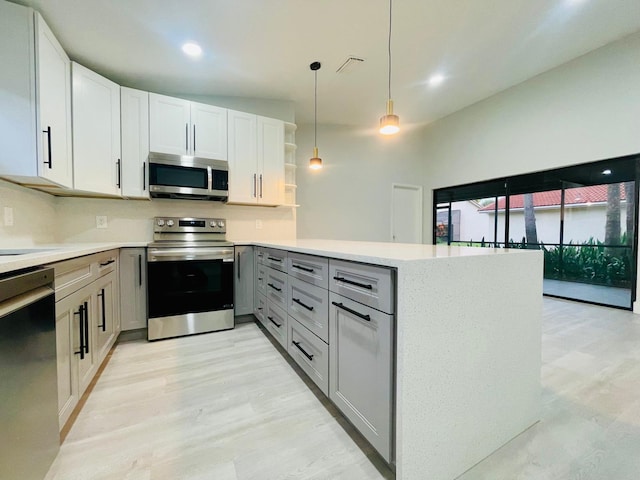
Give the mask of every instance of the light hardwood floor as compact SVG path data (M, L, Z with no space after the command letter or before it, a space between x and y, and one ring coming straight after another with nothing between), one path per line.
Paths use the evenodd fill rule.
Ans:
M45 480L131 479L135 480L194 479L220 480L333 479L357 480L393 478L389 470L326 400L302 380L256 324L243 324L230 331L155 342L136 341L119 344L69 434ZM640 318L628 312L546 298L544 302L541 421L464 474L460 480L551 480L635 480L640 478Z

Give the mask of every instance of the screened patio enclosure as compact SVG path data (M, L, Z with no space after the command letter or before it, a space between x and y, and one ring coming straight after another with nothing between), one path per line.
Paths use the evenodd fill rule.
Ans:
M434 220L433 243L491 248L516 248L539 249L544 252L544 293L548 295L621 308L631 309L635 297L636 283L638 171L640 156L632 156L442 189L434 191Z

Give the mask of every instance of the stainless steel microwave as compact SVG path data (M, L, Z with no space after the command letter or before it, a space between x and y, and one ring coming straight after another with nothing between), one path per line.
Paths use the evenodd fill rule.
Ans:
M228 165L226 161L206 159L189 156L174 155L157 153L149 153L149 189L151 197L160 198L173 198L226 201L228 197Z

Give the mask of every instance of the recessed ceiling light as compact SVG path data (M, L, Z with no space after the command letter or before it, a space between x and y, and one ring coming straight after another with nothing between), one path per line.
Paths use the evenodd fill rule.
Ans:
M183 44L182 49L185 54L192 57L199 57L202 53L202 49L198 44L189 42L190 43L187 43Z
M446 77L442 74L437 73L431 76L428 81L429 86L434 87L441 85L444 81Z
M610 175L612 172L612 170L608 169L606 169L602 171L602 174L605 175Z

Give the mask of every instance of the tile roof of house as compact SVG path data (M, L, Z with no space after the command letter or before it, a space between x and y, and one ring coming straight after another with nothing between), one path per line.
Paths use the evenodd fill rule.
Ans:
M594 186L571 188L565 190L565 205L576 205L598 203L603 203L607 201L607 191L608 185L598 185ZM561 190L552 190L554 191L537 192L533 194L534 207L559 207L561 202ZM524 194L519 194L510 196L510 209L520 209L524 208ZM498 210L504 210L506 201L505 197L498 198ZM494 211L495 207L495 202L492 203L478 210L483 212L488 211ZM626 199L625 190L623 184L619 184L621 201Z

